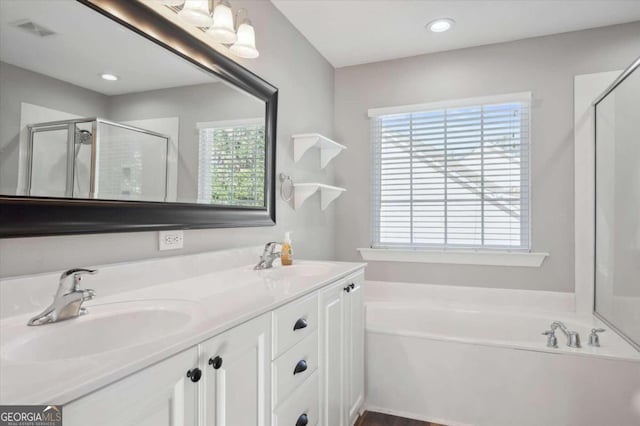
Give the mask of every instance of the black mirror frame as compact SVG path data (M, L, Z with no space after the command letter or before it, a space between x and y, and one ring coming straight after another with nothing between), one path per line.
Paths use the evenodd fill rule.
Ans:
M266 102L266 118L265 133L266 143L265 208L245 208L185 203L140 202L13 196L0 195L0 238L5 238L162 230L270 226L276 222L275 204L276 134L278 89L267 82L139 2L128 0L76 0L85 5L194 64Z

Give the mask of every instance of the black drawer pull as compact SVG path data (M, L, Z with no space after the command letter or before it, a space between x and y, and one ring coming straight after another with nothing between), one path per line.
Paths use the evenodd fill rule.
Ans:
M215 356L217 357L211 358L209 359L208 364L212 366L213 368L217 370L218 369L222 366L223 360L220 356Z
M188 371L186 375L194 383L199 381L201 377L202 372L201 371L199 368L194 368L196 369L188 370Z
M293 330L295 331L297 330L306 328L308 325L307 320L303 318L299 318L294 325Z
M294 370L293 374L295 375L299 373L301 373L307 370L307 364L306 360L303 359L298 362L295 367Z
M351 283L349 286L351 290L355 289L355 283Z
M298 418L295 426L306 426L308 423L308 417L306 413L303 414L298 417L300 418Z
M351 287L349 285L345 287L344 286L343 290L348 293L351 291Z

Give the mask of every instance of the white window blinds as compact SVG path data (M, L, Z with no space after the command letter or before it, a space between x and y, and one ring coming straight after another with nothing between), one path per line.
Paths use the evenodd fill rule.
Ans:
M529 137L530 93L522 93L454 102L370 110L373 160L372 167L372 246L382 248L474 248L529 249Z
M264 197L265 146L264 119L250 119L237 121L202 123L198 123L199 151L198 203L226 205L263 207L265 204Z

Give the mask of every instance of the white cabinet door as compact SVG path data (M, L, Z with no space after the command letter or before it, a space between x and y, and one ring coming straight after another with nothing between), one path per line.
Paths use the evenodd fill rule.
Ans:
M270 387L271 383L270 370L271 338L271 314L269 313L238 326L201 344L200 349L200 363L203 375L200 399L201 426L238 426L243 425L270 426Z
M320 294L320 310L319 314L320 320L319 326L320 334L320 360L319 367L320 375L321 403L320 424L328 426L345 426L345 373L344 364L345 354L344 347L345 341L344 308L346 291L344 290L345 282L340 283L324 290Z
M193 383L186 373L197 367L198 357L198 348L194 347L183 352L70 403L63 407L63 419L65 426L84 426L88 425L107 426L197 426L197 393L198 383Z
M346 377L346 393L345 397L347 406L347 413L348 425L353 425L358 416L364 401L364 320L363 292L362 287L363 276L361 274L345 282L349 289L345 297L345 305L346 355L345 359Z

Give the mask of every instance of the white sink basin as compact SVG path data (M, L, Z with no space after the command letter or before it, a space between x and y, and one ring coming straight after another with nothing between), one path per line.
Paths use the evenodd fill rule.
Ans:
M202 308L197 303L185 301L163 300L148 300L95 305L88 308L89 314L57 323L31 327L18 324L3 330L1 354L3 360L30 362L64 360L128 348L160 340L188 327L195 317L201 314Z

